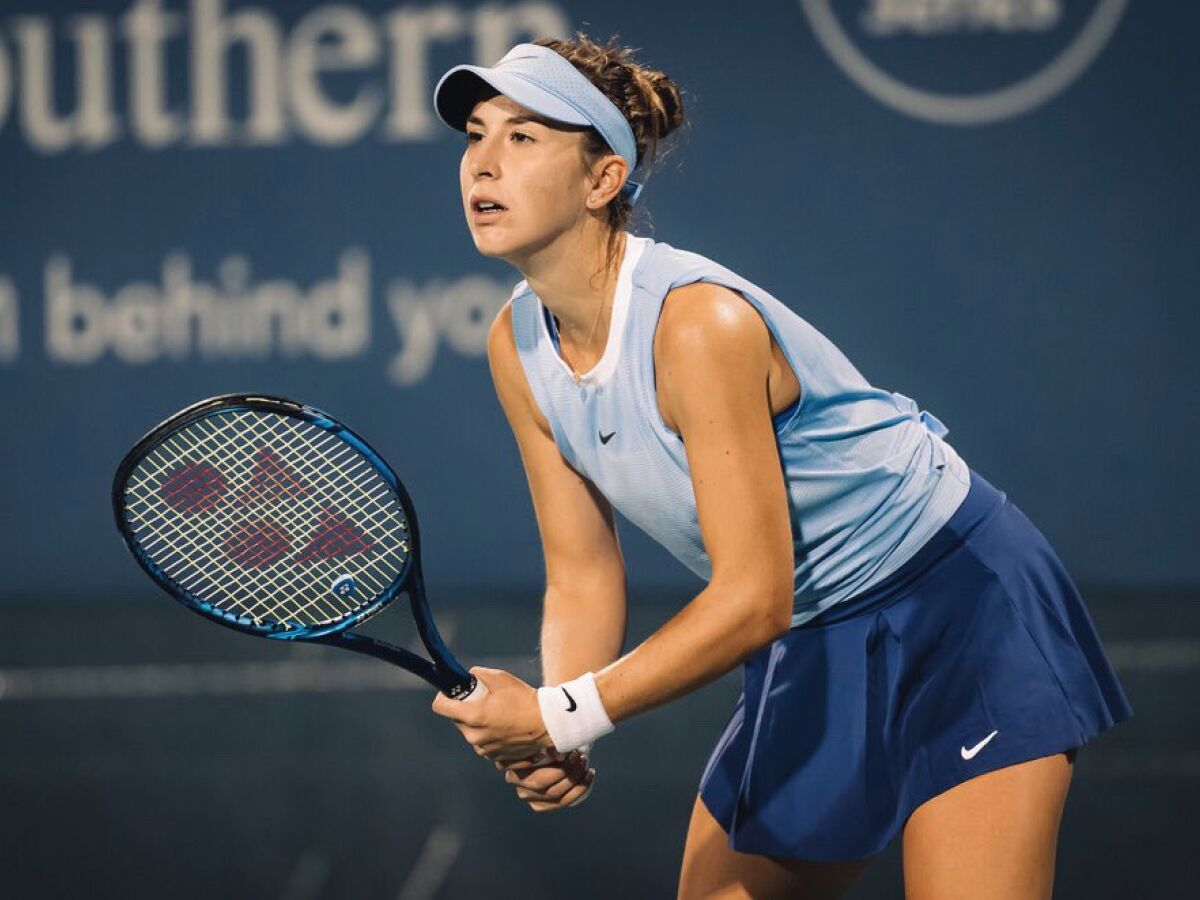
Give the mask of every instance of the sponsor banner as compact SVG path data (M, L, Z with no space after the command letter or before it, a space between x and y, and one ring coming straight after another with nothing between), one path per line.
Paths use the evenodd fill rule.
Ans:
M8 414L0 448L3 597L146 591L112 529L107 494L113 467L135 437L180 406L233 390L278 393L330 409L376 444L410 486L422 521L430 586L538 585L543 568L523 470L491 387L485 356L487 330L521 274L474 251L458 192L463 137L437 121L429 100L435 80L454 63L492 64L514 43L537 36L616 35L682 84L690 124L647 184L636 231L711 256L773 292L835 341L873 382L915 397L951 426L950 441L1041 524L1081 580L1184 583L1200 580L1179 481L1187 477L1175 449L1196 438L1196 417L1181 416L1170 388L1195 372L1182 337L1192 322L1196 130L1181 100L1200 78L1193 67L1163 63L1185 53L1200 11L1105 0L785 0L736 8L716 2L645 4L616 0L601 10L572 2L249 2L245 0L13 0L0 13L0 397ZM632 585L696 586L688 572L625 523L621 528Z

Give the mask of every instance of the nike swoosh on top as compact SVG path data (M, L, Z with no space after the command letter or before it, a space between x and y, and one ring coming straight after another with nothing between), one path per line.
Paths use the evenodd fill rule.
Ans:
M566 696L570 704L566 711L569 713L575 711L577 707L576 703L569 693L564 686L564 688L561 688Z
M610 439L615 435L615 430L607 435L605 435L601 432L598 432L599 437L602 444L607 444Z
M979 753L982 748L986 745L998 734L998 729L994 731L969 750L965 747L960 748L962 759L969 760Z

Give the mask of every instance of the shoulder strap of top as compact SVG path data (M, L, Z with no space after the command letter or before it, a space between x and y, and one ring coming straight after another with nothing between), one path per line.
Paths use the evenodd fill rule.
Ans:
M563 392L563 376L539 316L540 303L527 282L523 280L514 289L511 300L513 333L519 358L533 397L538 407L549 423L558 449L569 464L578 469L578 464L570 444L562 430L555 404L556 395Z

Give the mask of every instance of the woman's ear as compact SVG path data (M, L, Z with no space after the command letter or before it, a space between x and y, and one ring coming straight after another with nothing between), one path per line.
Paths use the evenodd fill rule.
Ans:
M611 154L599 160L594 170L594 187L589 193L586 203L590 210L598 210L602 209L619 193L628 172L628 164L620 155Z

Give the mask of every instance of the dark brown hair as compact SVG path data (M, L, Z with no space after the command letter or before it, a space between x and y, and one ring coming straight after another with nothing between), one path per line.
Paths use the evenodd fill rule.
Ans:
M556 39L537 39L534 43L551 49L569 61L623 113L633 132L637 149L637 171L643 178L660 155L660 146L666 137L684 124L682 91L666 73L640 64L633 57L633 49L621 45L614 36L601 46L581 31L577 31L574 40ZM606 206L607 222L610 228L608 259L609 266L615 254L618 234L628 225L634 207L622 192ZM596 129L589 127L584 132L584 155L588 166L613 151Z

